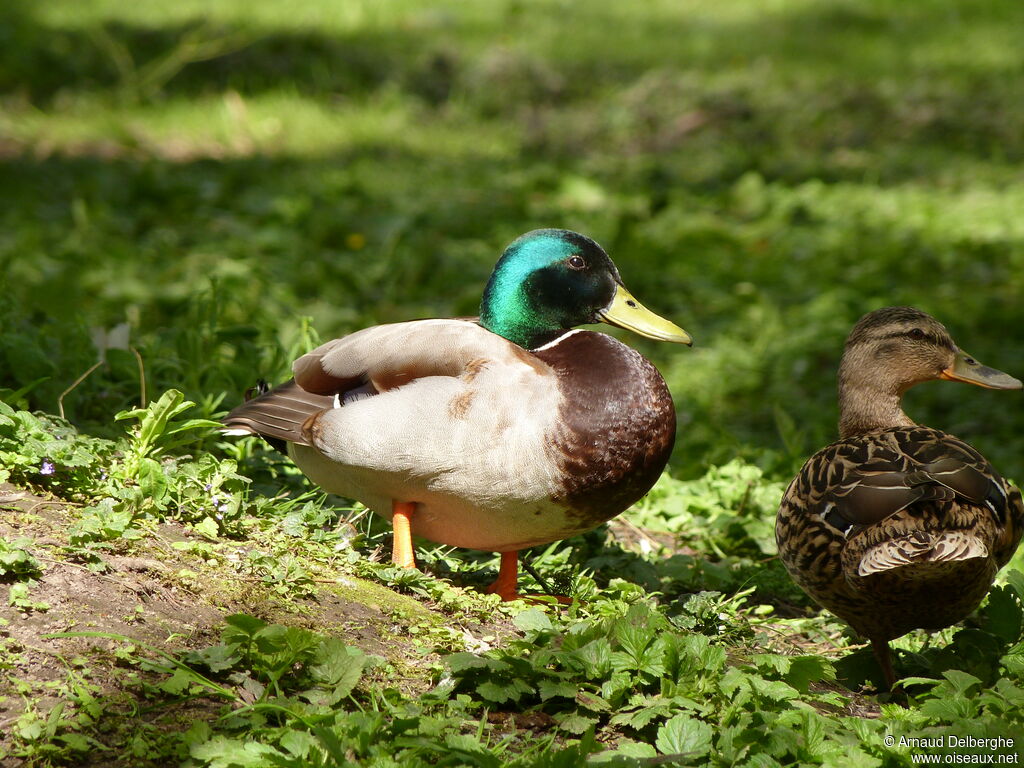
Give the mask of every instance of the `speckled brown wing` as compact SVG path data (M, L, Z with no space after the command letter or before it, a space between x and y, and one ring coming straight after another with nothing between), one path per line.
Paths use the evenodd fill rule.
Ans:
M816 600L871 638L894 637L911 629L944 627L962 618L980 602L998 569L1010 559L1024 531L1024 508L1019 491L1004 480L978 452L959 439L937 430L917 426L889 429L840 440L811 457L789 487L781 503L775 530L781 558L796 582Z

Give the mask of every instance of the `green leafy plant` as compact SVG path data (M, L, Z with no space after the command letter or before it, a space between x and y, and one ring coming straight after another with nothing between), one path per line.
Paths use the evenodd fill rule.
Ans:
M219 423L206 419L175 420L184 412L194 407L194 403L187 401L179 390L170 389L147 407L121 411L114 418L119 421L133 419L139 422L133 433L125 454L125 470L128 476L136 479L141 483L160 487L158 478L161 474L160 466L156 459L161 455L189 442L193 438L189 433L199 430L216 428Z
M9 580L19 580L38 577L42 571L41 563L31 554L32 538L20 537L12 540L0 538L0 579Z
M105 468L112 458L114 447L113 442L81 435L63 419L45 414L35 414L16 409L0 401L0 482L8 480L50 489L74 497L96 492L102 485Z
M20 582L10 585L8 595L8 604L16 608L27 611L33 611L44 612L50 609L50 605L45 601L41 601L33 600L30 595L30 589L35 583L33 580L28 582Z

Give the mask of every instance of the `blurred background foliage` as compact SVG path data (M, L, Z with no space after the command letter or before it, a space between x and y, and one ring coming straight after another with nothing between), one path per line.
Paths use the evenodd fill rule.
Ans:
M60 396L105 352L105 362L61 401L70 420L97 435L117 430L111 416L140 399L140 358L149 394L177 386L210 416L236 402L258 376L280 381L303 346L371 324L422 317L475 314L484 283L503 246L523 231L548 225L578 229L606 246L635 295L694 334L693 351L627 337L662 369L677 401L681 430L672 464L675 477L696 477L738 455L759 464L771 479L784 480L835 432L835 371L845 334L861 313L888 304L913 304L938 316L963 347L990 365L1024 376L1024 332L1020 302L1024 280L1024 5L1017 0L769 0L612 2L351 0L290 3L233 0L126 3L113 0L5 0L0 9L0 386L10 400L55 413ZM968 438L1010 477L1024 479L1024 418L1020 396L935 383L908 395L911 416Z

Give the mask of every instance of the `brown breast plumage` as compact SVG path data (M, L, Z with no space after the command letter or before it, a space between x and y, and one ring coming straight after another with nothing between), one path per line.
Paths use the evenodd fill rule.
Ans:
M558 500L567 504L591 528L625 510L651 489L666 465L674 445L676 422L672 398L658 370L634 349L605 334L575 330L535 351L536 356L555 370L563 399L558 420L559 427L554 437L562 485Z

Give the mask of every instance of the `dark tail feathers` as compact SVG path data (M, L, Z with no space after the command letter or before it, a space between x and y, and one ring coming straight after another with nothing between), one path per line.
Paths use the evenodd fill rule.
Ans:
M227 434L254 434L262 436L276 448L284 453L284 446L280 445L280 441L309 445L302 428L309 418L319 412L335 407L335 397L308 393L291 380L266 392L266 384L262 382L253 390L261 393L234 409L224 418L222 431Z

